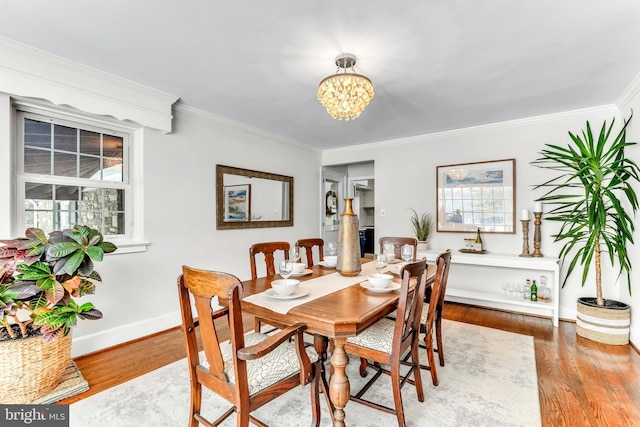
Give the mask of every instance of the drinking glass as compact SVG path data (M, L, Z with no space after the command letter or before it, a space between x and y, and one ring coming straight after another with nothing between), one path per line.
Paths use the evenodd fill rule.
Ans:
M401 255L403 262L408 263L412 261L413 259L413 246L406 244L404 246L403 244L401 251Z
M383 271L387 266L387 256L384 254L377 254L374 259L374 265L380 277L381 277Z
M337 243L335 242L328 242L327 245L327 251L330 256L334 256L336 254L337 250Z
M285 279L285 284L287 284L287 280L291 275L293 271L293 266L291 261L289 260L285 260L279 263L279 272L281 276Z

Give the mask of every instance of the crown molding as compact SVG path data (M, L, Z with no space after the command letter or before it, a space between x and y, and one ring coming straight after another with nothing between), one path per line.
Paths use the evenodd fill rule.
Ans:
M613 104L587 108L526 118L500 122L433 133L357 145L324 150L323 153L341 153L371 150L375 148L392 147L396 148L401 145L429 142L458 136L475 135L479 133L493 132L505 129L530 126L540 124L582 118L587 115L605 113L611 115L619 115L619 109Z
M0 37L0 91L13 95L47 100L57 105L68 105L80 110L94 114L112 116L120 120L130 120L143 126L169 133L172 129L172 105L177 101L177 97L89 67L8 39Z
M638 74L630 84L625 89L621 95L617 100L615 105L621 110L619 111L624 111L631 102L640 92L640 74Z
M248 133L261 138L265 138L282 144L288 145L318 153L323 152L321 150L309 145L262 130L206 111L200 109L180 102L178 102L174 107L174 111L186 114L188 114L219 125L237 129L237 130Z

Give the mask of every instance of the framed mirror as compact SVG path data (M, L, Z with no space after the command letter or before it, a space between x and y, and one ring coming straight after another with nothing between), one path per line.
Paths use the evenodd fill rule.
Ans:
M479 228L484 233L515 233L515 159L505 159L493 161L437 166L437 206L436 223L438 232L474 232Z
M216 165L216 221L217 229L237 229L293 226L293 177L264 172L221 165Z

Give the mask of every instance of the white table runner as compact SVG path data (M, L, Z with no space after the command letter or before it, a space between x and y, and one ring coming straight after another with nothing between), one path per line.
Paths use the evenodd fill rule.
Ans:
M363 282L367 279L367 275L375 273L375 269L373 261L362 264L362 270L358 276L348 277L340 275L338 272L328 275L312 279L305 281L301 281L300 287L310 290L309 294L300 298L288 300L281 300L267 297L263 292L249 296L244 298L244 300L253 304L264 307L281 314L286 314L293 308L297 306L361 282Z

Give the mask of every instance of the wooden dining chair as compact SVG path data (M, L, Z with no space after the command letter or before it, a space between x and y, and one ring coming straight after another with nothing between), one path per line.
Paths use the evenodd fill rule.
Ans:
M416 238L402 237L381 237L379 240L380 250L380 254L384 253L384 244L390 243L394 245L394 254L396 259L401 260L401 249L403 245L407 244L413 246L413 261L416 261L417 249L417 244L418 242Z
M428 365L420 365L421 369L429 370L431 375L432 382L434 386L438 386L439 384L435 362L434 353L438 353L440 365L444 366L441 331L438 338L438 329L437 324L438 312L442 313L442 307L444 303L444 296L450 264L451 255L451 251L447 250L439 255L436 260L437 269L434 280L428 300L428 303L425 302L421 310L420 329L420 333L425 334L424 343L419 345L426 350ZM438 347L436 350L433 345L433 339L434 329L436 330L437 342Z
M226 273L195 269L183 265L178 282L179 297L190 377L190 394L189 427L197 427L201 423L209 426L218 425L235 411L237 417L236 426L247 427L250 421L260 426L266 425L251 415L253 411L300 385L310 384L312 426L319 426L320 420L319 393L319 358L313 347L305 347L303 340L304 324L293 325L271 336L253 332L244 334L241 304L243 288L238 278ZM203 386L209 389L231 403L232 407L212 423L201 415ZM219 341L221 327L229 328L231 340L223 342ZM198 329L204 351L199 355L196 331ZM198 321L194 320L190 296L193 296ZM216 296L218 301L211 303Z
M274 242L265 242L253 244L249 249L250 257L251 278L254 280L258 278L257 270L256 255L259 254L263 254L266 270L266 276L271 276L276 274L275 261L275 256L278 251L283 251L283 257L285 260L289 260L290 245L288 242L276 241ZM263 321L256 316L254 328L256 332L260 332ZM271 332L275 329L272 329L267 332Z
M424 401L424 397L420 369L418 340L419 336L420 318L426 286L426 260L421 260L407 265L402 280L399 297L396 320L384 318L375 323L355 337L348 338L345 348L345 352L360 358L360 376L366 376L368 367L372 367L376 372L372 378L354 395L350 396L350 400L396 415L399 426L405 426L405 419L401 393L401 389L405 383L409 382L415 386L419 402ZM383 373L391 376L394 401L394 409L366 399L362 397L371 386ZM411 279L413 274L420 278L415 284ZM403 356L408 352L409 357L403 360ZM403 373L399 370L404 364ZM413 382L409 379L413 375ZM383 366L388 364L388 369Z
M447 249L444 253L440 254L437 259L442 258L444 263L442 270L436 273L436 277L440 276L440 282L441 280L439 295L435 307L435 317L433 329L435 329L437 348L433 348L433 352L437 352L440 366L445 366L444 352L442 338L442 314L444 305L446 289L447 285L451 262L451 250ZM429 298L429 304L424 305L421 320L421 333L424 333L428 335L427 329L429 312L433 299ZM428 347L426 341L427 336L425 336L425 343L424 347Z
M313 258L313 248L317 246L319 261L324 261L324 240L320 238L307 238L305 239L299 239L295 245L301 248L305 249L307 265L310 269L315 264Z
M276 274L275 262L274 262L276 251L282 251L284 252L283 256L285 260L289 260L290 243L286 242L265 242L253 244L250 248L249 252L250 254L250 258L251 278L256 280L258 276L257 272L256 257L257 254L263 254L266 268L266 275L271 276Z

